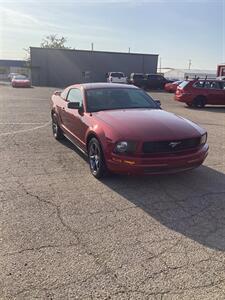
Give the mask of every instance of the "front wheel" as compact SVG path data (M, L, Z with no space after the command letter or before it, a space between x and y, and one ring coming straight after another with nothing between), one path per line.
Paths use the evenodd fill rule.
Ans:
M54 138L58 140L62 140L64 137L63 133L61 129L58 124L57 117L58 116L54 113L53 112L52 119L52 130Z
M107 172L107 169L105 164L104 157L101 147L100 143L99 142L96 138L92 138L89 143L88 148L88 156L89 160L90 170L93 176L98 179L103 177L106 176Z

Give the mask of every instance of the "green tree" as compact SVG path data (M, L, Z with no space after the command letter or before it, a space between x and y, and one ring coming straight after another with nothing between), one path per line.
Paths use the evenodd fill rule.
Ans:
M42 40L41 45L42 48L57 48L66 49L70 49L70 47L64 45L67 41L68 40L64 37L63 36L59 37L55 34L52 34L47 36Z

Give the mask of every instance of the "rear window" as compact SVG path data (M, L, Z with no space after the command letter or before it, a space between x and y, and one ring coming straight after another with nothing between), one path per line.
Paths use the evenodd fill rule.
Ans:
M188 85L189 81L184 81L180 83L179 86L179 87L183 89L184 88Z
M124 73L120 72L114 72L110 74L112 78L113 77L125 77Z
M135 79L145 79L145 78L144 74L134 74L133 77Z

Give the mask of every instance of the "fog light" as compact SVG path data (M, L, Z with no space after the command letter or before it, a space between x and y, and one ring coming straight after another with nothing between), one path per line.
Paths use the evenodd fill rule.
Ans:
M207 139L207 133L205 133L205 134L201 136L200 143L200 145L202 145L206 143Z
M129 144L125 141L121 141L117 143L115 148L116 152L117 152L121 153L126 152L128 145Z

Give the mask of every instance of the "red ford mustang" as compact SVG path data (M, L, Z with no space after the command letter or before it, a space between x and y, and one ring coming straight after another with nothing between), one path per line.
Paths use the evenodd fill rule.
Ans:
M11 83L12 87L31 87L31 83L29 79L25 76L23 75L17 75L13 77Z
M109 172L131 174L151 174L174 173L194 168L202 164L208 154L207 135L206 131L191 121L162 110L157 102L152 99L145 91L133 86L108 83L87 83L89 84L73 85L61 92L57 91L53 94L51 101L51 111L53 135L57 140L66 137L82 151L88 155L91 173L98 179Z

